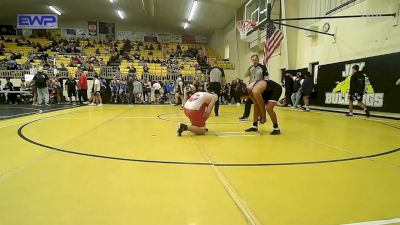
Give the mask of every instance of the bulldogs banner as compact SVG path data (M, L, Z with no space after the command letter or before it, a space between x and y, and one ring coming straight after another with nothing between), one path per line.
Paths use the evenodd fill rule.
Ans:
M321 65L319 68L316 89L318 94L316 99L313 102L314 105L330 107L338 107L347 108L349 103L349 98L350 80L352 72L352 67L355 65L359 65L360 69L366 77L365 92L363 102L373 111L378 111L400 113L400 102L398 98L400 97L400 86L396 85L396 81L400 78L400 53L396 53L392 54L373 57L326 65Z

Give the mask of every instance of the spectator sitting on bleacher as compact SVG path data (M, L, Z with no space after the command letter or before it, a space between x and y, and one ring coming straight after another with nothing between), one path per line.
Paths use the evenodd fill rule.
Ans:
M72 50L70 46L68 46L65 50L65 52L69 54L72 53Z
M136 71L137 71L135 67L133 65L129 67L129 72L128 70L129 75L136 75Z
M162 50L162 48L161 44L158 44L157 46L157 50L160 50L158 51Z
M145 65L144 63L143 70L144 73L149 73L149 68L146 63Z
M146 59L145 61L144 57L142 57L139 62L139 66L144 66L142 65L146 64Z
M158 57L155 61L155 63L161 63L161 61Z
M154 48L152 44L151 44L149 48L149 50L154 50Z
M169 54L170 54L170 58L171 58L175 57L175 53L174 50L171 50Z
M21 65L21 69L24 70L29 70L32 66L29 59L25 61L24 64Z
M125 53L123 58L128 61L132 61L132 58L129 53Z
M45 61L43 64L43 70L50 70L51 68L49 63L47 62L49 61Z
M16 61L12 60L8 61L7 62L7 70L16 70L17 69L17 65Z
M12 41L9 37L4 41L7 43L13 42Z
M93 64L89 64L88 68L87 69L88 72L95 72L94 67L94 65Z
M61 67L57 69L60 71L68 71L68 70L63 63L59 64L61 65Z
M80 50L76 47L73 48L73 53L80 53Z
M105 63L103 58L100 58L99 63L99 65L100 67L105 66Z
M139 60L140 58L140 54L137 52L134 53L134 58L135 60Z

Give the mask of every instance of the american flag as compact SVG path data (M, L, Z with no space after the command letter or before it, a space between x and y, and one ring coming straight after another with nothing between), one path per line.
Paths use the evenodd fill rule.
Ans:
M263 60L264 65L267 65L268 61L272 55L273 53L279 46L284 37L282 32L278 29L275 26L271 21L267 26L267 30L266 39L264 47L264 62Z

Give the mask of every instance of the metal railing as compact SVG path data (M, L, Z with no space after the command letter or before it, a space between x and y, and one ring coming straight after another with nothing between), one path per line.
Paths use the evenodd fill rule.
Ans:
M140 78L141 80L164 81L171 80L175 81L181 76L183 81L193 81L195 77L201 75L197 73L190 75L182 75L182 76L178 73L157 74L147 73L143 73ZM122 74L117 68L108 66L106 67L102 67L99 74L99 77L105 79L111 79L115 76L119 77L129 75L137 75L135 74ZM0 78L6 79L4 78L19 79L24 78L26 74L30 74L30 70L0 70ZM60 78L68 78L71 72L67 71L59 71L55 74L53 70L44 70L42 71L51 78L57 77ZM91 78L97 73L95 72L88 72L87 77ZM81 72L79 69L77 72ZM72 75L78 75L77 73Z

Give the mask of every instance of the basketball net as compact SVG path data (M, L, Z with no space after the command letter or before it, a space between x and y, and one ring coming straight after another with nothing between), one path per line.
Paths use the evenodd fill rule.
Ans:
M248 32L252 30L255 27L256 23L249 20L239 20L241 21L237 21L236 26L240 33L242 39L246 38Z

